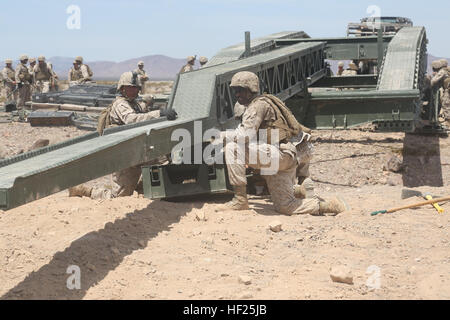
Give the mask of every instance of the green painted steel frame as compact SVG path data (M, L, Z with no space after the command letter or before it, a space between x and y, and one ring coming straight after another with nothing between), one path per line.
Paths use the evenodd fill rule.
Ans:
M377 124L379 130L411 132L415 130L418 121L420 94L419 90L401 91L358 91L347 90L343 92L332 91L320 93L320 92L312 93L308 103L308 109L305 116L302 120L306 126L317 129L347 129L367 123L372 123ZM300 108L304 107L300 104Z
M343 60L378 59L378 37L365 37L357 38L353 37L345 38L324 38L302 39L279 39L275 41L277 45L282 46L291 45L297 43L305 43L313 41L317 41L326 43L326 59L333 60ZM383 53L386 50L390 42L393 38L393 36L383 36Z

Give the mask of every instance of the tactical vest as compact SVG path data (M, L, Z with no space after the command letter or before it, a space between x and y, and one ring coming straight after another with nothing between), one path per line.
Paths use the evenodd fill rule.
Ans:
M31 74L29 72L27 67L21 64L19 64L17 68L21 68L19 70L19 78L22 82L23 81L31 82Z
M15 81L15 71L11 68L9 68L5 67L7 75L10 80ZM3 79L4 81L7 79Z
M35 71L35 79L38 81L49 81L52 76L48 67L46 66L45 65L42 69L39 65L35 68L34 73Z
M119 98L116 98L108 107L103 110L102 111L99 117L97 127L97 131L99 135L103 135L103 133L106 128L119 126L120 125L111 122L110 113L111 115L112 108L114 104L117 100ZM136 113L144 113L139 104L136 101L130 105Z
M102 111L99 117L97 127L97 132L100 134L98 135L103 135L105 129L111 126L110 114L112 109L113 104L114 102L108 106L108 107L103 110Z
M272 130L278 130L278 142L287 142L289 139L298 135L302 132L311 133L311 129L308 128L300 124L292 113L286 105L280 99L273 95L268 94L264 94L254 99L254 101L261 100L269 104L272 108L274 112L276 120L272 121L264 121L260 128L261 129L267 129L267 142L270 144L275 142L275 137L272 133Z
M450 90L450 77L449 77L445 79L444 82L444 89L448 90L449 88Z
M82 73L83 72L79 69L77 70L73 68L71 68L70 72L71 78L70 76L71 80L71 81L75 81L79 80L83 78Z
M194 70L193 69L192 65L190 65L189 63L185 65L181 68L180 73L190 72Z
M85 64L82 65L85 66L89 75L89 77L92 77L93 75L93 73L89 66ZM80 68L81 70L81 67Z

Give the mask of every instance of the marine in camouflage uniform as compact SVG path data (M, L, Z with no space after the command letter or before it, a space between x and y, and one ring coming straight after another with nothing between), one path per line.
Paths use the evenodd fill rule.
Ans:
M432 62L433 74L431 78L431 88L432 92L439 92L441 108L440 112L445 119L448 115L448 108L449 108L447 99L445 96L445 90L444 86L445 80L449 78L448 68L448 62L444 58L440 60L436 60Z
M34 67L33 74L33 82L35 85L37 92L42 93L47 93L52 90L54 90L55 85L55 81L57 78L56 74L53 71L50 65L46 63L45 57L41 55L38 59L38 64Z
M79 65L77 61L74 61L73 63L73 67L69 70L68 77L69 86L77 85L81 83L83 80L83 75Z
M201 56L199 60L200 66L200 68L203 68L206 63L208 63L208 59L207 58L202 56L202 58Z
M344 71L344 62L340 61L338 64L338 70L336 76L342 76L342 75Z
M28 56L22 55L20 58L20 62L16 68L15 73L15 80L19 88L18 93L18 97L16 106L18 110L24 109L26 102L31 100L31 89L32 77L26 65L28 61Z
M444 81L444 85L443 89L444 91L442 97L442 115L445 121L449 122L450 120L450 77L446 77L448 78Z
M13 68L12 67L12 59L6 59L5 62L5 66L2 70L2 81L4 86L3 89L3 96L4 96L6 100L10 100L14 99L15 102L17 99L17 91L12 94L16 87L15 76L15 72Z
M449 76L448 72L447 67L448 64L446 60L436 60L432 62L433 75L431 79L431 85L433 88L436 87L441 88L443 87L443 83L448 76Z
M298 158L298 166L296 172L296 176L297 178L294 185L294 195L298 198L311 198L314 194L314 186L312 180L308 177L310 177L310 172L309 170L313 152L313 147L310 141L311 135L307 133L304 133L296 147L297 147L299 157ZM246 106L242 105L237 101L234 107L234 118L242 122L243 116L246 110ZM264 183L257 177L255 177L258 185L264 186Z
M36 58L30 58L29 60L29 64L28 68L29 72L31 75L33 80L32 81L30 89L30 93L31 95L36 91L34 79L34 68L36 65Z
M187 59L187 64L181 68L180 73L189 72L193 71L194 69L193 67L195 63L196 57L194 56L189 56Z
M349 63L349 68L345 70L342 72L342 76L356 76L358 74L358 70L359 70L357 65L353 62Z
M79 65L82 77L79 81L81 83L89 82L92 81L93 73L89 66L83 63L83 57L79 56L75 58L75 62Z
M143 93L145 90L145 84L149 79L144 69L144 62L140 60L137 66L139 67L133 71L136 73L137 73L141 83L141 92Z
M170 115L158 110L149 112L145 104L139 104L136 100L140 88L140 84L137 73L127 72L121 75L118 85L118 90L122 96L117 97L112 104L109 115L109 119L112 126L116 126L125 125L157 118L161 116L167 116L169 120L174 120L176 113L172 110ZM105 199L128 196L131 196L137 187L141 174L141 166L148 164L154 164L154 162L149 163L145 163L116 172L112 176L112 189L98 188L90 188L84 185L80 185L69 189L69 196L86 196L95 199Z
M280 130L273 124L278 120L275 108L265 97L258 96L259 90L259 80L256 74L244 71L234 75L231 81L231 86L239 103L246 107L242 118L242 122L237 129L232 132L223 132L222 136L227 140L224 150L230 184L232 185L235 194L233 199L219 208L218 210L245 210L249 208L246 189L247 185L246 166L256 169L261 170L261 174L266 181L276 212L289 215L300 214L306 214L319 215L328 213L337 214L347 209L345 203L337 198L330 201L321 201L316 197L303 200L295 198L293 187L296 181L296 172L299 162L299 152L297 148L300 140L298 137L281 140L279 146L261 142L255 143L253 139L260 129ZM264 171L274 165L278 168L275 172ZM250 162L250 155L257 155L255 161ZM263 164L263 159L268 160L268 163ZM248 141L240 144L239 141Z

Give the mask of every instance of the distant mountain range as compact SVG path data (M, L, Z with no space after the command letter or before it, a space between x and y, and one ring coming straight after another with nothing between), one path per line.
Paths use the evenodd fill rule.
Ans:
M94 73L94 78L98 80L117 80L123 72L130 71L136 69L138 62L142 60L144 63L144 69L148 73L151 80L172 80L180 70L182 66L186 64L186 60L173 58L162 55L152 55L150 56L140 57L120 62L104 61L86 61ZM52 64L55 71L61 79L67 79L68 72L72 65L74 58L62 57L52 57L48 59Z
M94 73L94 79L101 80L117 80L123 72L134 70L137 66L137 63L142 60L145 64L144 68L149 75L150 80L174 80L182 66L186 64L186 60L174 58L162 55L150 55L120 62L104 61L88 61L86 62L91 68ZM55 71L58 75L60 79L67 79L68 70L71 68L74 58L64 57L52 57L48 59L52 64ZM431 73L431 61L438 59L442 59L428 54L428 73ZM331 69L336 73L338 61L331 61ZM445 58L448 60L450 65L450 58ZM17 63L17 62L14 63L14 67Z

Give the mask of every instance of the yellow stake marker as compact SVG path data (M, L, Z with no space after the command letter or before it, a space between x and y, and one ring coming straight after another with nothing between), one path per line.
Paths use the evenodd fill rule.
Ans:
M431 204L433 205L438 212L439 213L444 213L444 210L436 203ZM431 195L427 195L424 197L428 200L433 200L432 196Z

